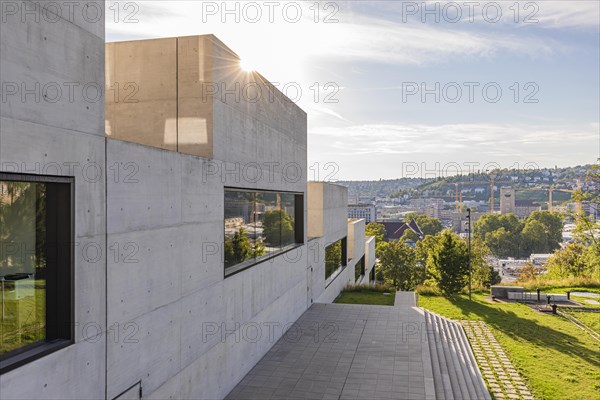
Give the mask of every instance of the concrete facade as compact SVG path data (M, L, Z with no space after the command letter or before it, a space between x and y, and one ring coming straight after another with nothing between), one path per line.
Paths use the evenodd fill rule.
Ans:
M104 86L104 17L97 20L82 18L82 8L86 6L103 10L103 1L79 1L72 20L48 11L47 18L41 18L41 3L26 1L12 4L17 8L14 14L6 12L0 22L0 81L3 85L3 100L0 104L0 172L66 176L74 177L74 287L74 344L1 375L0 391L2 399L23 398L99 399L105 397L106 301L105 281L106 249L104 103L103 97L96 92ZM88 252L100 248L100 253Z
M501 214L507 214L516 212L515 203L516 205L516 193L514 188L506 187L500 187L500 210Z
M106 117L103 99L96 103L86 101L30 102L16 95L1 105L0 171L75 176L74 344L0 375L2 399L49 398L72 399L178 398L223 399L314 301L333 301L346 284L354 282L354 265L365 253L364 220L352 222L352 259L340 274L326 286L324 268L324 246L349 235L346 187L306 182L306 114L258 74L241 72L236 55L213 35L110 44L106 46L106 70L103 20L95 25L78 20L53 23L25 23L11 18L1 24L0 71L2 82L92 82L106 87ZM223 258L224 193L225 187L286 191L304 195L303 244L225 279ZM248 102L244 97L224 96L213 90L215 83L235 84L239 78L241 84L253 82L265 93L259 102ZM126 102L114 93L115 85L134 84L135 102ZM101 178L91 179L88 164L100 170ZM101 250L94 258L84 251L89 244ZM46 166L63 166L57 173ZM82 330L91 324L98 330Z
M374 243L367 246L370 238L365 237L365 219L351 220L346 219L347 211L347 188L339 185L323 182L309 182L307 192L308 223L309 249L308 268L309 279L312 283L311 288L311 297L314 302L331 303L347 285L355 285L355 267L362 257L365 256L365 268L367 272L371 271L375 264L374 251ZM338 273L334 273L329 279L325 279L325 248L338 240L346 238L347 252L346 266ZM373 247L373 256L366 257L366 247Z
M108 245L118 247L131 242L138 244L140 262L124 266L109 260L107 264L108 288L108 324L118 326L132 325L139 330L139 341L130 343L107 343L107 398L113 398L140 380L145 398L222 398L253 366L307 307L306 282L307 249L304 245L227 278L223 274L223 203L225 187L289 191L306 195L306 114L290 101L284 103L264 97L258 105L241 98L203 92L216 82L234 87L235 83L263 82L258 74L241 72L238 57L213 35L108 44L106 52L116 54L107 64L107 82L132 82L140 77L140 95L150 85L148 97L142 96L142 102L125 105L106 103L115 110L107 117L107 165L133 164L139 167L138 183L108 182ZM160 91L174 76L179 90ZM160 120L138 126L153 115ZM169 108L164 115L160 114L163 107ZM162 59L155 67L153 59ZM273 334L267 335L270 324Z

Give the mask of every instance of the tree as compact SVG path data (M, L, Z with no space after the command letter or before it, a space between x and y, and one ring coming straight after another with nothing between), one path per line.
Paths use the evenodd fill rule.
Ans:
M431 263L429 267L429 272L439 288L444 295L452 295L457 293L464 288L468 280L468 252L467 245L455 234L447 230L439 236L437 245L435 246L431 255Z
M424 236L429 235L435 235L439 233L443 230L443 226L440 220L437 218L428 217L427 215L414 213L410 213L405 216L404 221L408 223L414 218L423 233Z
M552 251L560 247L560 243L562 240L562 235L563 225L562 216L558 213L550 211L534 211L526 220L525 227L529 223L536 221L540 223L543 227L546 235L546 246L547 250L542 252Z
M384 224L374 222L366 223L365 230L365 236L375 236L375 243L376 249L375 251L377 257L381 254L382 246L384 245L385 241L386 230Z
M497 230L500 228L504 228L509 233L514 235L520 233L522 229L522 224L514 214L506 214L502 215L496 214L483 214L474 225L473 236L483 240L485 239L486 234Z
M537 220L528 220L525 225L522 232L522 237L525 254L538 253L546 253L551 250L549 246L549 237L543 224Z
M536 268L532 263L528 262L519 270L517 280L519 282L528 282L536 279L536 278L539 274L538 270Z
M341 241L337 241L326 247L325 252L325 268L326 278L332 275L342 264L342 248Z
M493 214L486 214L481 216L474 225L473 234L474 238L482 240L494 255L501 257L519 257L521 252L524 250L520 244L523 225L514 214L507 214L503 215Z
M368 236L375 236L377 242L384 242L386 233L386 230L384 225L380 223L375 222L371 222L366 224L365 229L365 235Z
M424 276L423 269L418 267L416 260L416 256L415 249L401 241L396 240L387 244L384 248L380 257L380 266L385 280L398 290L412 290L420 283L424 280Z
M472 279L473 286L478 287L483 287L488 288L492 285L499 283L498 279L500 278L499 274L489 265L486 259L490 256L491 252L484 242L474 237L471 244L471 257Z
M515 239L515 235L507 231L504 227L500 227L499 229L486 233L484 241L483 241L493 254L499 257L509 257L519 253L518 247L520 242L518 239Z
M275 247L288 244L294 241L294 219L283 210L271 210L264 213L262 224L265 241L269 246Z
M258 240L253 246L247 234L247 230L242 226L239 230L234 233L233 238L226 237L224 243L224 249L225 265L229 266L238 264L249 259L258 257L266 253L265 247L261 240Z
M595 271L595 267L587 263L586 260L587 256L585 247L579 243L569 243L562 249L556 252L551 256L546 264L549 276L556 278L581 277L592 277Z

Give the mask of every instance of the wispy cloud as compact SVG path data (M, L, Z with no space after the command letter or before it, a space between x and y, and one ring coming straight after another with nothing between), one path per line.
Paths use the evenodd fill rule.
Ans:
M446 154L452 150L461 150L486 156L532 156L551 152L568 153L569 148L575 148L592 153L597 152L600 136L600 131L597 123L573 127L565 127L511 124L494 124L408 125L383 125L379 124L342 127L325 127L310 129L314 139L322 144L330 143L329 147L334 148L341 154L413 154L417 153L436 154ZM572 152L570 155L575 161L586 154Z

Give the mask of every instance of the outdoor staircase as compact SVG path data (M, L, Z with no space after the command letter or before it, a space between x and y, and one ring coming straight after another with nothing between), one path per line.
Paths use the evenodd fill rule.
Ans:
M433 379L436 399L457 400L492 400L491 396L488 391L462 326L457 322L430 312L424 311L427 331L427 337L432 365Z

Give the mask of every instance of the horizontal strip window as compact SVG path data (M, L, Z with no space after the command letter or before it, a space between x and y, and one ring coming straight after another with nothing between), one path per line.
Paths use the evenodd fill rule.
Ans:
M225 276L229 276L275 256L287 252L304 243L304 234L303 230L304 218L303 214L304 206L303 195L298 193L226 188L224 203L224 266Z
M365 273L365 256L363 255L360 260L356 263L355 268L355 281L357 281L357 282L364 277Z
M0 374L64 347L72 343L73 318L72 291L73 252L72 227L72 178L39 176L1 173L0 179Z
M327 287L347 266L347 238L345 237L329 245L325 249L325 281Z

